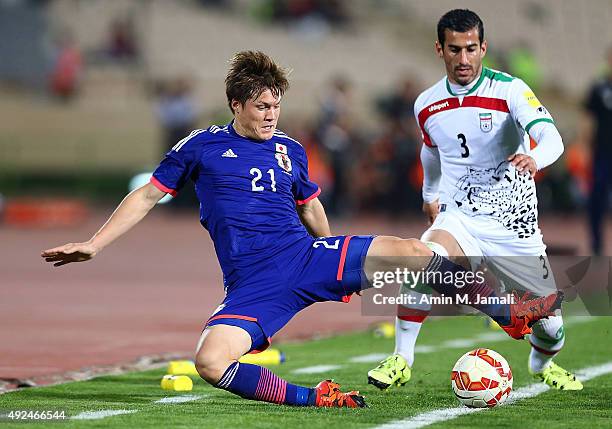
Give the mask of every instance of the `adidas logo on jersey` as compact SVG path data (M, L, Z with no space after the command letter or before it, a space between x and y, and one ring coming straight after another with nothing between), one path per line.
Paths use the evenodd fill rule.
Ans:
M238 156L234 153L232 149L229 149L223 153L222 156L223 157L237 158Z

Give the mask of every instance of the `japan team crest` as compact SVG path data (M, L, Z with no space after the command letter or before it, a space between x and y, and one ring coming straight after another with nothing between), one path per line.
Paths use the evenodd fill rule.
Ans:
M492 128L492 114L490 113L480 113L479 115L480 123L480 127L481 131L486 132L490 132Z
M291 161L287 153L287 147L284 145L276 142L275 147L276 150L275 157L277 160L280 167L287 172L292 172L292 166Z
M275 151L278 153L287 154L287 146L284 145L279 143L275 143Z

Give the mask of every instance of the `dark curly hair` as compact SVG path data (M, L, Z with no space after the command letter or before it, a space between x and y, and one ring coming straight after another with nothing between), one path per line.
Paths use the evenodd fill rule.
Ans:
M234 113L231 104L233 100L237 100L244 106L247 101L259 97L265 90L270 89L275 98L283 95L289 87L289 83L287 77L289 71L280 67L268 56L262 52L258 51L243 51L234 55L230 62L230 67L225 79L227 100L230 110Z

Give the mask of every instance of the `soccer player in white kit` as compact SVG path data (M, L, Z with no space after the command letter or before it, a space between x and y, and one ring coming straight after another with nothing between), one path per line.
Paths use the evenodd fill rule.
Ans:
M484 262L507 291L517 290L537 295L547 295L556 289L538 223L536 188L533 178L536 172L555 162L563 152L563 143L550 114L524 82L505 73L483 67L482 62L487 50L482 21L473 11L457 9L444 14L437 25L436 54L445 61L446 76L421 94L415 102L415 116L423 137L421 159L424 171L423 196L423 209L432 224L421 238L437 253L473 267ZM405 384L410 379L416 340L420 329L431 308L429 304L406 304L397 308L395 352L367 374L369 382L382 389ZM555 364L552 359L561 349L565 340L562 317L559 311L555 316L540 320L533 326L530 340L529 372L537 379L556 389L579 390L583 387L574 375ZM432 293L425 285L414 288L403 287L401 293L415 296L414 302L421 302L420 295Z

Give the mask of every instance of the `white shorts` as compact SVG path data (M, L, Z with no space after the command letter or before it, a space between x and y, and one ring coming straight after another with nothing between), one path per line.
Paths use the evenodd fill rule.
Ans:
M484 217L470 217L458 210L447 206L447 210L439 213L431 227L423 234L435 230L444 230L453 236L465 254L470 260L473 270L483 264L492 272L506 291L517 290L528 291L540 296L547 295L556 291L556 286L553 273L546 255L546 247L542 239L542 235L538 227L535 234L527 238L517 238L515 233L504 228L494 219L488 219Z

